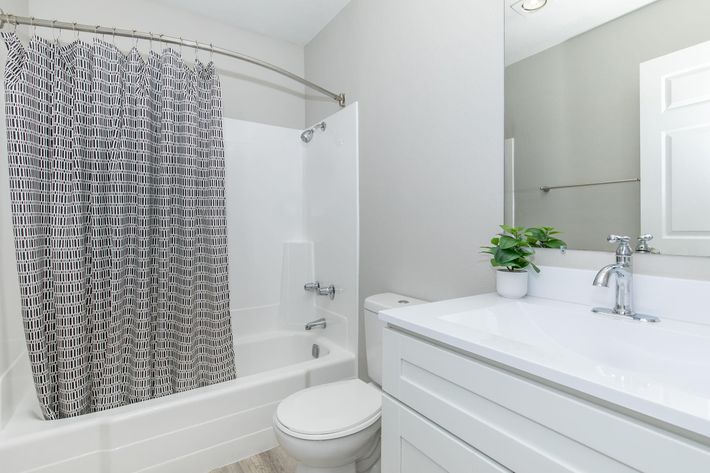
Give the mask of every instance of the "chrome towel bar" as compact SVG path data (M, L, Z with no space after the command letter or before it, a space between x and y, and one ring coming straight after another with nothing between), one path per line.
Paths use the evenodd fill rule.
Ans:
M628 179L606 181L587 183L567 185L553 186L542 186L538 188L544 192L549 192L550 190L566 188L571 188L593 186L623 183L640 182L640 178L634 178Z

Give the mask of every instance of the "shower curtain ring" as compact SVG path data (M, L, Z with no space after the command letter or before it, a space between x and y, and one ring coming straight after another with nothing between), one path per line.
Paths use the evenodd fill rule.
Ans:
M57 32L56 26L57 20L55 19L53 20L52 21L52 27L51 25L52 31L52 36L54 41L58 43L60 39L61 35L61 31Z
M13 33L15 33L16 35L18 24L17 17L14 15L12 15L12 18L14 26Z
M132 32L134 40L134 48L136 48L137 50L138 44L138 40L137 31L134 29Z
M210 43L210 59L211 63L213 61L214 49L213 43Z
M113 27L112 32L112 42L114 46L116 45L115 40L116 42L116 29L117 28Z
M76 40L78 41L79 39L79 32L77 28L77 24L75 21L73 24L73 29L75 33Z
M35 17L31 17L30 22L33 29L33 35L36 36L37 28L36 24L35 23Z

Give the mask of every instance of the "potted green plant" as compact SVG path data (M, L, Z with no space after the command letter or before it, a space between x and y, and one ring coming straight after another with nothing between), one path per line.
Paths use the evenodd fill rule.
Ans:
M526 228L501 225L502 231L492 238L489 246L481 246L481 253L491 254L490 264L496 269L496 286L498 294L507 298L520 298L526 295L528 290L528 268L532 268L536 273L541 271L533 262L534 248L558 248L566 246L565 242L555 236L560 233L552 227L534 227Z

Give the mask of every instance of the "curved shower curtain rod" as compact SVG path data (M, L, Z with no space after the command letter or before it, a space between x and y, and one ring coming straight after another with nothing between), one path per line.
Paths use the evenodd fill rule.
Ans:
M346 105L344 93L337 94L282 68L256 58L233 51L207 44L181 38L172 37L161 34L147 33L134 30L128 30L83 24L51 20L39 19L32 17L18 16L6 13L0 8L0 29L7 23L14 25L27 25L35 27L41 27L91 33L140 39L151 41L155 40L163 43L189 47L223 55L259 66L270 70L287 77L308 87L334 100L342 107Z

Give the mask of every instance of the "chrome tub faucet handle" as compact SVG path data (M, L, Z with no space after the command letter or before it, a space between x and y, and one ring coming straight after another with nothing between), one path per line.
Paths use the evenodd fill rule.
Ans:
M317 292L320 288L320 284L317 280L313 282L309 282L304 284L304 290L308 292Z

